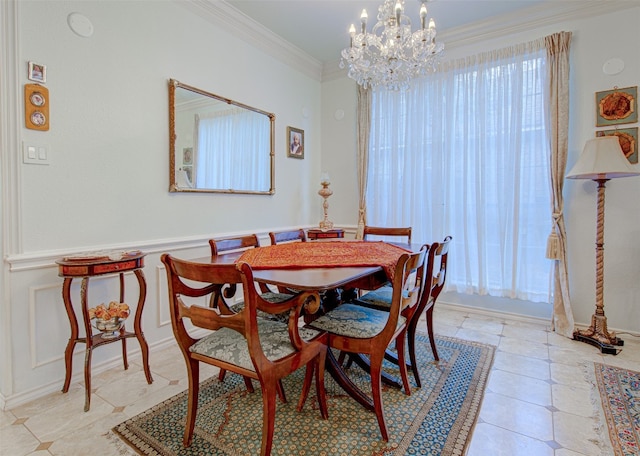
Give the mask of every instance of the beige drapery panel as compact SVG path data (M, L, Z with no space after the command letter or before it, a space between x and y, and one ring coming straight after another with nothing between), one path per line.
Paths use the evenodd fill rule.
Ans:
M548 82L547 93L549 108L549 122L548 129L550 141L550 164L552 215L552 230L548 239L546 257L554 261L554 296L553 303L552 330L566 337L572 337L574 328L574 320L570 302L567 261L566 254L566 235L563 212L563 198L562 194L566 167L568 148L569 92L569 52L572 32L561 32L544 37L547 56Z
M365 89L361 86L357 84L357 163L358 177L359 199L359 205L358 226L356 234L356 239L363 239L364 225L366 225L366 200L368 169L369 137L371 123L371 101L372 97L370 89Z

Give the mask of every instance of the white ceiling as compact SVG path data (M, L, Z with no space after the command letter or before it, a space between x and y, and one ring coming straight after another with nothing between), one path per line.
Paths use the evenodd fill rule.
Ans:
M383 0L227 0L228 3L322 63L338 60L342 49L349 44L348 29L351 23L359 24L361 11L366 7L369 18L368 31L375 24L378 6L382 4ZM516 11L539 6L544 3L579 2L581 0L435 0L427 2L428 18L434 18L438 32L442 34L449 30L509 14ZM419 25L420 0L405 0L405 14L410 17L414 28Z

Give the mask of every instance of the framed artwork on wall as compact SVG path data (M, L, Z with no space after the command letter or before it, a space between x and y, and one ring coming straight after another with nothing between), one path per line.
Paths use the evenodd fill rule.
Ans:
M44 83L46 82L46 67L45 65L34 63L36 62L28 61L28 79L35 82Z
M614 89L600 92L596 92L596 126L599 127L623 124L638 122L637 101L637 86L621 88L614 87Z
M596 132L596 137L609 136L617 136L618 138L623 152L631 164L638 164L638 127L633 128L606 130L601 130Z
M288 126L287 129L287 137L288 141L287 152L287 156L293 158L304 159L304 132L303 130Z

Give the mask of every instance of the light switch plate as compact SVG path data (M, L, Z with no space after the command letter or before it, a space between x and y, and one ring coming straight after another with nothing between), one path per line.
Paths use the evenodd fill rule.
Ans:
M50 165L50 149L48 145L28 143L24 142L23 145L23 163L28 164Z

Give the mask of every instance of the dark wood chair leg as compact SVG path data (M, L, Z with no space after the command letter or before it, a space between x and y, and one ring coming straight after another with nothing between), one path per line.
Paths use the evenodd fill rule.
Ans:
M435 342L434 334L433 329L433 311L435 306L433 305L426 311L426 320L428 336L429 338L432 351L435 361L439 361L439 358Z
M382 383L381 379L382 363L382 356L377 356L371 360L371 374L372 396L374 409L383 440L387 441L389 440L387 428L385 420L382 399Z
M323 419L328 419L329 416L328 411L326 396L326 392L324 380L324 374L326 362L326 356L327 352L323 350L318 356L316 363L316 393L321 414Z
M416 324L410 324L410 325L407 331L407 338L408 348L410 360L410 367L413 373L417 388L421 388L421 383L417 361L416 351L415 346L416 328Z
M262 437L261 456L266 456L270 455L273 442L274 429L275 421L276 401L277 380L271 380L262 385L263 397L263 426Z
M400 371L403 387L406 395L411 395L411 390L408 379L408 375L406 363L405 358L405 343L406 329L396 338L396 348L398 355L398 366Z
M255 392L254 391L254 388L252 383L251 378L247 377L243 377L247 390L251 393Z
M189 359L188 366L189 385L188 394L188 400L187 402L188 406L184 433L183 436L183 447L190 447L192 443L198 404L199 384L199 361L191 359Z

